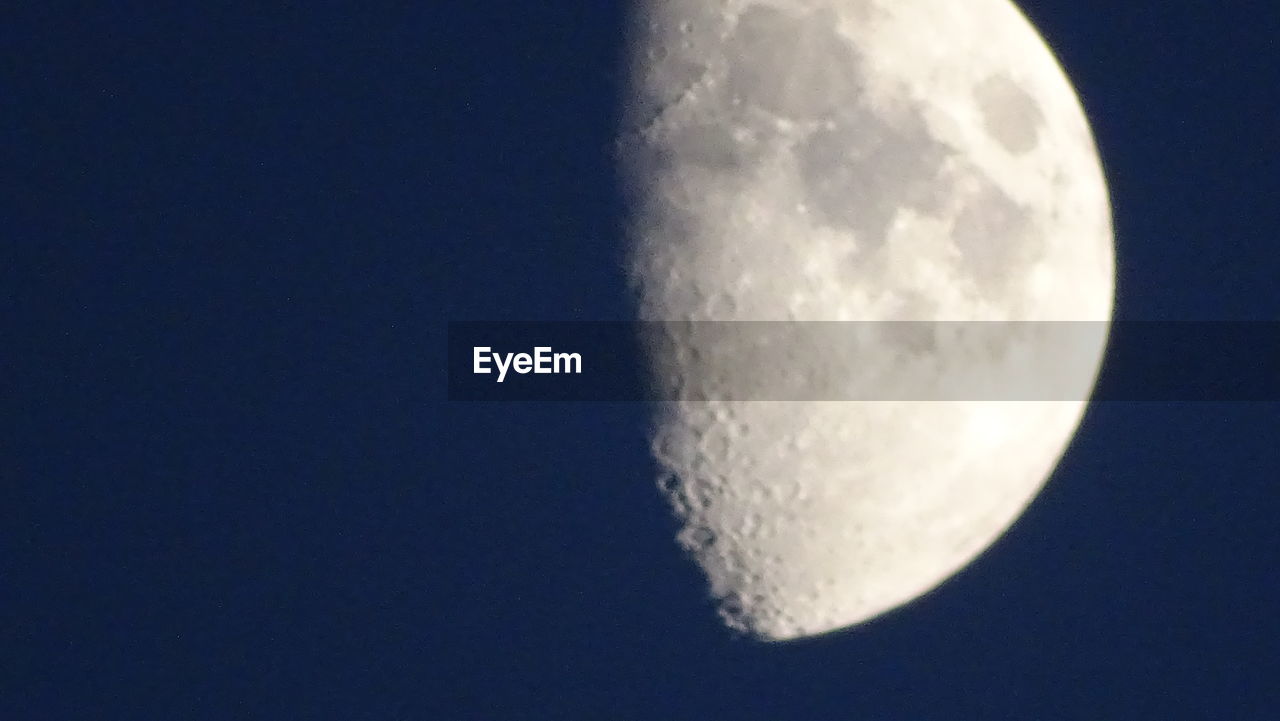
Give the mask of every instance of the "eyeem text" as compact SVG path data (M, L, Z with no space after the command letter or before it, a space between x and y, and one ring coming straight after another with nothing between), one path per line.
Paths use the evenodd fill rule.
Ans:
M497 382L503 382L509 369L519 374L581 374L582 362L581 354L575 353L554 353L551 347L535 347L532 355L527 353L493 353L490 347L473 347L473 373L478 374L489 374L493 372L490 364L497 369Z

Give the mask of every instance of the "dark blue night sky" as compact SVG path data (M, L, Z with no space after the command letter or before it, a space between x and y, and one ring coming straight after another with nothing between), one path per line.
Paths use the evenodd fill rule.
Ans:
M1280 403L1096 403L1049 486L1008 536L939 591L862 627L811 641L769 646L730 635L713 615L700 575L671 541L677 525L652 486L644 404L447 403L445 327L457 320L603 320L628 318L611 147L624 6L611 2L9 3L0 13L4 256L0 257L5 425L0 462L0 719L272 719L589 720L1276 719L1280 672ZM1280 320L1280 6L1259 2L1043 2L1023 3L1072 76L1094 125L1116 208L1119 318L1155 320Z

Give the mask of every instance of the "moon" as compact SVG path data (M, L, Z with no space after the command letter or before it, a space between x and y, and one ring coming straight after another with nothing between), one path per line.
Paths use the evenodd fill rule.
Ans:
M659 484L684 526L676 539L705 573L720 616L729 627L766 641L800 638L856 625L919 598L965 567L1008 529L1045 484L1079 425L1104 352L1114 297L1114 252L1108 198L1101 164L1081 103L1046 43L1015 6L1004 0L638 0L628 29L629 82L621 105L618 161L628 204L627 265L640 319L648 321L785 321L784 327L809 328L812 321L860 321L877 328L878 360L856 352L788 346L785 354L715 355L688 336L653 346L649 363L664 384L714 392L656 403L651 447L662 472ZM1046 357L1040 321L1090 321L1098 331L1073 343L1074 374L1083 392L1064 398L947 397L929 390L868 399L881 388L944 388L956 366L1019 369ZM963 346L944 340L951 323L1005 322L1000 342ZM783 389L821 377L823 393L791 400L753 397L763 379ZM897 321L930 321L913 333L889 333ZM909 384L883 385L896 372Z

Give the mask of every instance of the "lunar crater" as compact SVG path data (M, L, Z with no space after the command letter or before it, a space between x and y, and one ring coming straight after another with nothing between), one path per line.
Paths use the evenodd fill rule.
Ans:
M976 86L974 93L981 112L986 131L1009 152L1019 154L1029 152L1038 146L1045 119L1039 104L1024 88L1005 75L993 75Z
M950 149L932 136L918 115L906 115L890 119L861 106L854 106L847 117L829 129L824 128L809 135L797 146L796 153L807 206L813 208L825 223L852 230L865 251L873 251L884 243L892 221L902 209L911 208L926 213L936 213L942 206L945 188L937 182Z
M728 67L726 89L730 98L761 108L778 116L795 120L808 120L832 115L856 100L861 89L859 57L850 44L836 32L836 16L832 8L819 8L802 15L784 12L771 6L750 5L740 15L726 44L724 54Z
M981 179L978 192L964 204L952 226L952 237L971 276L980 290L1002 294L1015 279L1025 280L1028 265L1043 256L1044 242L1036 236L1032 209L1016 202L990 180Z

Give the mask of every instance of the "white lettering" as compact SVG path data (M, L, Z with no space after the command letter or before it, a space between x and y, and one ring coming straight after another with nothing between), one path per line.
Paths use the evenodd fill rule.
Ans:
M497 354L494 355L495 362L499 371L498 383L502 383L504 381L507 371L510 367L513 354L508 353L505 356Z
M478 374L489 374L490 371L487 365L483 365L487 359L486 354L490 351L490 347L475 347L473 350L473 373Z
M491 374L490 361L497 369L497 383L503 383L509 370L513 370L519 374L582 374L582 356L577 353L553 353L553 349L548 346L534 347L533 355L526 353L494 353L490 347L473 347L473 373L478 374Z
M582 361L580 353L557 353L554 355L553 368L553 373L566 373L581 374ZM561 364L562 360L564 364L564 370L561 370Z
M514 365L515 371L520 374L526 374L531 370L532 364L532 359L527 353L520 353L515 356Z

